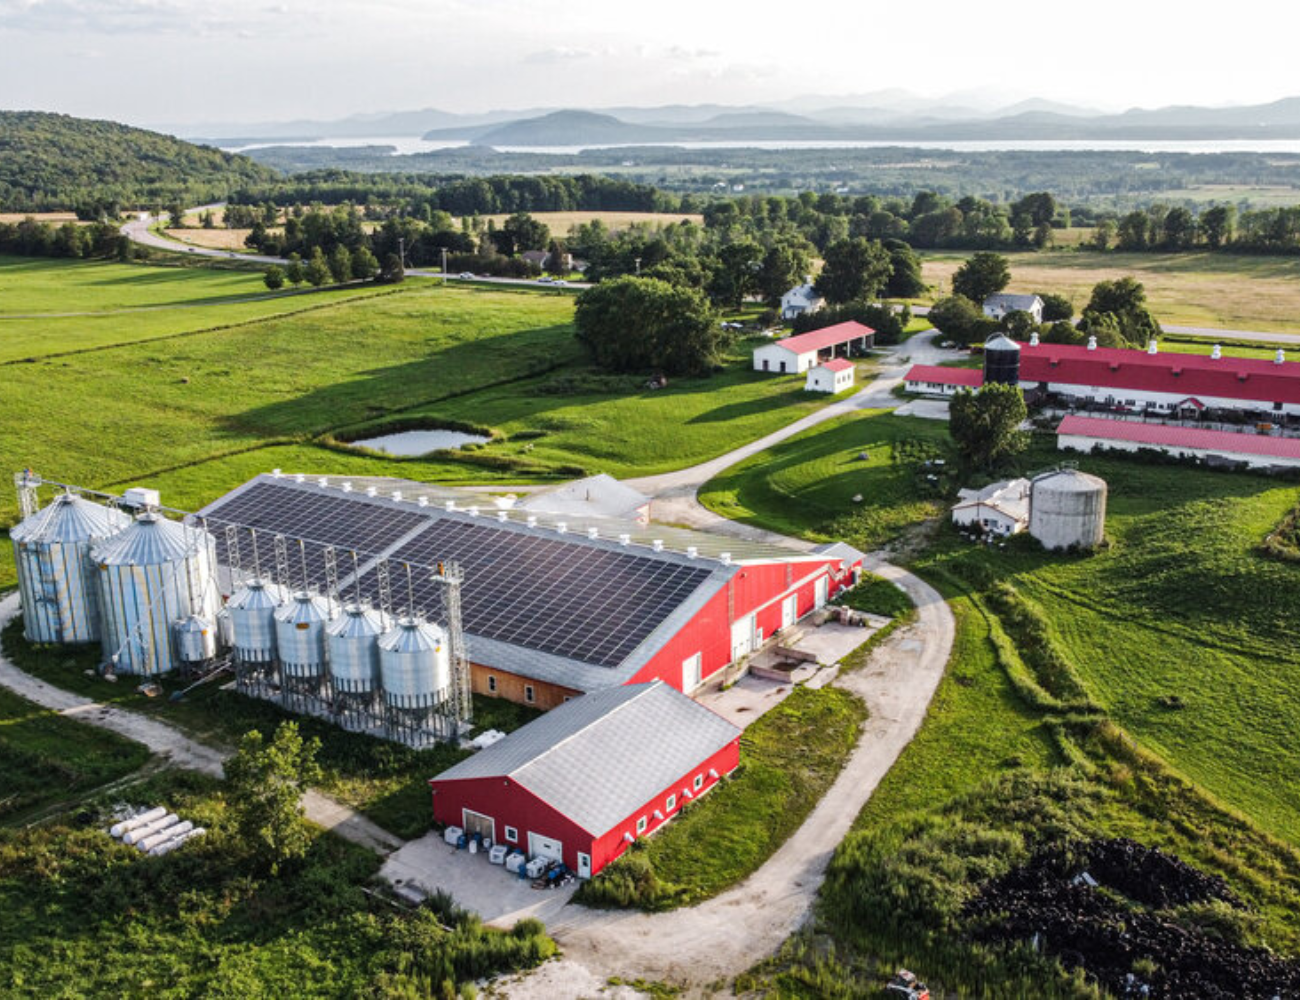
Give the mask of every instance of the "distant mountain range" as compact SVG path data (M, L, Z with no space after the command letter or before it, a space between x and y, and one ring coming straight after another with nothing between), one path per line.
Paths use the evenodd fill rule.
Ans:
M1073 140L1300 139L1300 96L1260 105L1219 108L1180 106L1109 113L1035 98L993 108L963 103L964 94L928 101L902 91L884 91L842 99L802 97L767 106L678 105L644 108L496 110L479 114L457 114L434 109L361 115L337 120L303 120L278 123L171 125L159 129L225 147L315 140L414 137L489 146L563 146L613 144L647 145L688 142L816 141Z

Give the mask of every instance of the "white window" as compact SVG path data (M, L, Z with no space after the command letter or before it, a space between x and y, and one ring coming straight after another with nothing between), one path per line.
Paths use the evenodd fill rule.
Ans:
M525 685L525 702L532 704L535 700L535 693L533 685Z
M698 791L702 788L704 780L703 775L697 775L694 779L693 786L694 790Z
M677 796L674 794L668 796L666 802L666 811L671 812L677 807Z
M489 675L487 684L489 692L495 692L497 689L497 678L493 675Z
M636 827L636 831L638 835L643 834L646 830L648 823L647 818L643 816L638 819Z
M507 825L504 829L504 836L507 843L518 843L518 832L517 828Z

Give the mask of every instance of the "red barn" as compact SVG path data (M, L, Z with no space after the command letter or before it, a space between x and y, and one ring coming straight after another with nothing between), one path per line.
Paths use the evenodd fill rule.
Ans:
M606 689L566 703L430 780L435 820L519 849L531 856L561 861L584 878L595 874L636 840L672 819L688 801L704 793L738 765L740 729L661 681Z

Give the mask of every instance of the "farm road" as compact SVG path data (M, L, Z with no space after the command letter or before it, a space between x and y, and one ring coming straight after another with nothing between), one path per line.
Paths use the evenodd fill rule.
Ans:
M98 703L89 698L56 687L19 669L0 654L0 686L42 707L83 723L112 731L142 744L175 766L218 777L223 775L223 762L230 754L193 740L166 723L126 710ZM345 805L310 789L301 800L309 820L360 845L385 854L401 846L402 841ZM0 602L0 632L16 617L19 611L19 597L15 592Z

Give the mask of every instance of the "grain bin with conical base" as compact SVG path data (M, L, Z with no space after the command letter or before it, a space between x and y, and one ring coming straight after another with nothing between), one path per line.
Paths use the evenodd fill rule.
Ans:
M328 626L327 643L330 677L333 689L335 713L338 723L350 729L365 729L379 722L376 713L380 683L379 640L385 630L380 613L354 602L344 607L342 613Z
M206 531L169 520L148 510L118 534L91 546L90 556L96 568L103 623L102 641L106 659L116 671L140 675L166 674L177 666L173 637L173 622L196 615L214 623L220 602L215 577L216 557L214 541Z
M1104 538L1107 491L1105 480L1069 467L1038 475L1031 481L1029 533L1050 550L1091 549L1100 545Z
M92 545L121 531L130 524L130 518L118 510L69 493L59 495L49 504L17 524L11 532L24 620L24 635L29 641L39 643L89 643L101 640L101 618L97 571L89 556Z
M382 694L389 736L412 746L427 745L454 732L454 725L440 712L449 697L451 679L449 643L446 632L439 626L414 617L404 617L379 639L379 652Z

